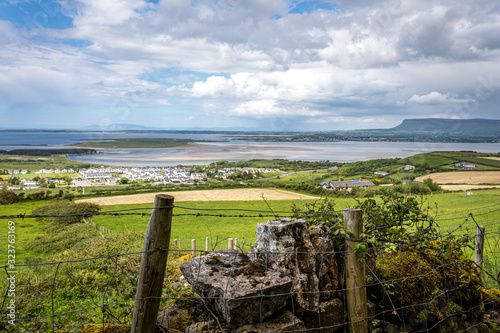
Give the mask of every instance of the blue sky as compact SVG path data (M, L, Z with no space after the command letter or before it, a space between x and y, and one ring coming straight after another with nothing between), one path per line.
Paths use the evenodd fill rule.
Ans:
M243 128L265 130L331 130L394 127L406 118L499 118L500 85L500 4L496 1L447 1L407 0L370 1L228 0L106 0L32 1L0 0L0 128L80 128L84 126L125 123L170 129L206 128Z

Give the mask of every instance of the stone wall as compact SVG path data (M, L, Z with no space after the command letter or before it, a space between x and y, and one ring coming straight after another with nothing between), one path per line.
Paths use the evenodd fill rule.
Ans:
M180 266L183 276L199 297L190 296L160 312L157 323L172 332L218 332L222 331L245 332L319 332L324 333L343 332L347 330L344 291L343 253L339 251L329 229L325 227L309 228L307 221L286 219L257 225L256 231L257 239L252 252L243 253L233 250L214 252L196 257ZM368 302L369 331L378 333L389 332L411 332L427 327L420 321L414 325L403 317L391 322L392 317L397 318L390 311L385 314L383 305ZM442 320L437 328L430 328L431 332L454 332L462 330L469 332L480 332L463 315L457 313ZM366 265L375 266L374 256ZM370 288L378 288L383 294L383 287L374 285ZM378 302L375 296L372 301ZM377 312L384 315L376 316ZM373 276L369 279L377 279Z

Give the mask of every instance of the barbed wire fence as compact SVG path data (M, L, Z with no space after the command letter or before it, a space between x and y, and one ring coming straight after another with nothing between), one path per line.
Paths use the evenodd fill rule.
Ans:
M138 301L148 301L151 297L137 297L135 289L138 280L141 257L162 253L170 254L169 265L166 269L166 281L162 284L161 303L163 307L177 299L191 302L202 298L206 302L213 301L207 297L190 294L191 288L182 278L176 266L196 255L213 255L221 252L214 251L213 239L209 250L196 247L182 249L179 241L177 248L172 241L170 246L151 250L111 254L72 260L61 260L50 262L7 265L0 267L2 303L0 309L0 329L31 332L44 331L56 332L62 329L82 329L81 320L101 325L103 333L109 324L128 325L132 324L133 304ZM438 288L424 292L421 299L407 305L400 299L411 283L423 287L439 274L448 278L459 273L453 262L441 262L436 258L430 267L418 261L412 275L381 280L374 272L376 268L367 261L368 274L365 283L352 288L346 285L346 255L357 251L338 248L333 252L305 251L256 253L262 256L276 255L293 256L320 256L319 268L323 266L324 257L335 253L338 266L338 285L329 289L308 291L304 293L319 294L320 300L325 294L334 295L342 312L342 320L328 321L332 316L318 308L314 311L305 311L293 301L298 292L293 287L287 292L275 295L291 299L287 308L295 316L303 319L313 313L319 329L333 332L354 323L369 322L372 329L381 328L380 332L384 332L390 323L395 321L423 332L433 330L447 324L447 319L456 315L457 310L445 309L446 304L456 304L461 310L457 311L471 321L470 326L475 327L487 324L480 318L472 318L485 307L499 306L498 295L472 303L464 293L464 286L471 277L459 276L458 283L447 282L446 289ZM435 221L440 224L441 236L464 234L475 235L475 227L484 226L484 252L481 274L486 288L498 288L500 284L500 265L499 260L500 220L496 215L498 204L479 208L483 211L474 215L467 210L435 216ZM152 211L179 208L193 212L173 215L197 217L283 219L294 215L289 211L265 211L242 209L193 208L173 205L154 207ZM91 222L93 216L104 215L119 217L135 215L150 216L142 208L82 214L55 215L30 215L26 214L2 215L0 219L24 219L79 216ZM357 319L345 318L344 311L348 310L347 293L354 289L363 289L367 291L370 305L364 318ZM369 249L373 252L384 253L393 248L394 244L383 244ZM234 277L235 266L232 265L227 280L227 286ZM473 249L464 248L464 253L472 259L474 254ZM252 297L261 303L267 298L260 294ZM422 245L422 242L408 245L411 249ZM432 243L441 239L424 241L432 248ZM193 244L192 240L184 239L182 244ZM266 265L263 275L272 269ZM289 331L297 331L302 329L292 327ZM310 213L309 217L318 217L314 213ZM10 307L13 299L15 308ZM200 239L199 245L207 239ZM340 212L320 212L319 214ZM11 287L15 280L15 289ZM221 324L217 321L216 329ZM170 327L159 327L166 330Z

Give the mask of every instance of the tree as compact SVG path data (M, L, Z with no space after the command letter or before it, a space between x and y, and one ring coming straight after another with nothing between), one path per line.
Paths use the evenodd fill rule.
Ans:
M430 178L426 178L423 183L432 191L434 192L436 191L440 191L441 189L441 187Z
M120 184L129 184L130 180L128 178L124 177L123 176L120 180Z

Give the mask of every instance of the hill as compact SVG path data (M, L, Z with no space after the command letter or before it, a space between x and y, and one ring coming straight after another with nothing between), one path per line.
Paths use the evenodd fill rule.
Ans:
M401 135L405 134L423 136L433 136L472 137L500 137L500 120L488 119L451 119L429 118L422 119L406 119L399 125L386 131Z

